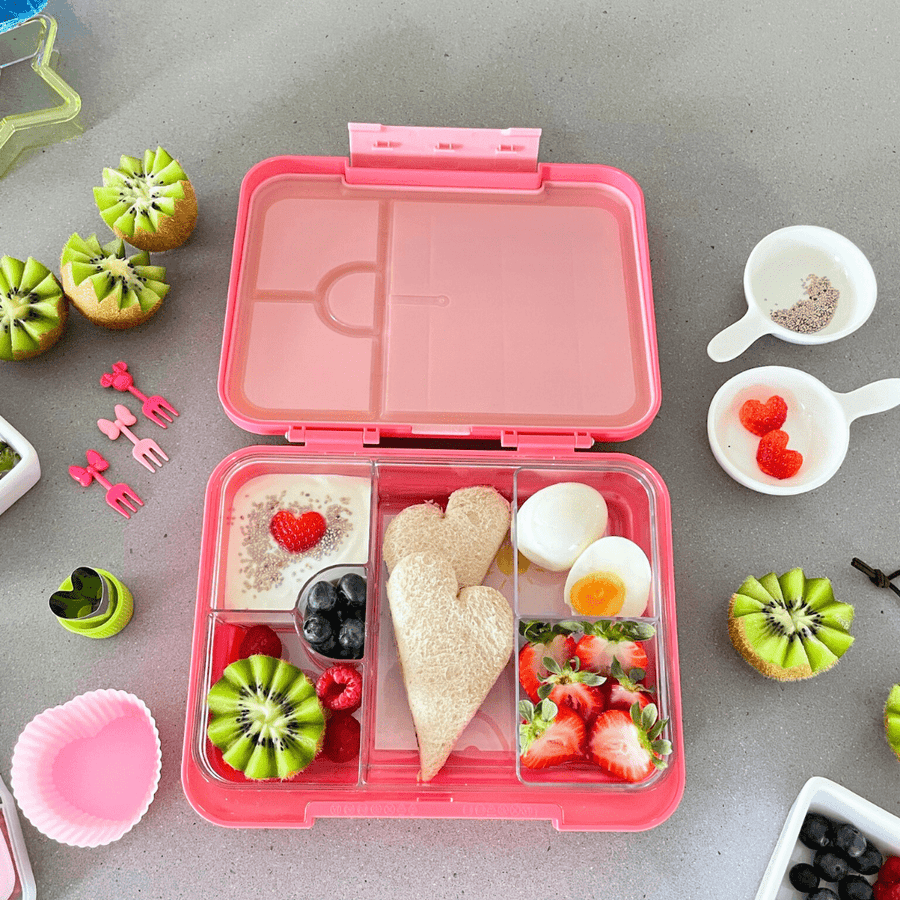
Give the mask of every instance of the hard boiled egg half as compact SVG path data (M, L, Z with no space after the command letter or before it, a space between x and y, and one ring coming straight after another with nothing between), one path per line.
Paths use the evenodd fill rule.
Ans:
M647 608L651 579L651 568L647 556L639 546L627 538L607 535L589 545L573 564L564 587L565 601L576 614L591 616L642 616Z
M518 551L533 563L549 571L560 572L570 568L582 552L605 532L608 519L607 505L602 495L589 485L577 482L560 482L541 489L525 500L518 510L516 517L516 537Z

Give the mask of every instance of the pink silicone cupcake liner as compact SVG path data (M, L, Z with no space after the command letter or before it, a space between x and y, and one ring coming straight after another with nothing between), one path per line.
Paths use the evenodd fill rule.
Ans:
M156 792L161 772L161 747L156 724L147 706L137 697L121 690L103 689L86 693L36 716L24 729L13 750L11 773L12 788L22 813L44 835L71 846L96 847L118 840L143 818Z

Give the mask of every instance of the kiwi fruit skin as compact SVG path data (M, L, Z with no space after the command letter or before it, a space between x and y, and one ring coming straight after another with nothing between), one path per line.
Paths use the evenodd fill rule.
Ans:
M728 616L729 635L736 650L752 667L767 677L780 681L806 680L833 667L854 641L849 633L854 613L852 605L835 601L830 581L824 578L806 578L801 568L795 568L781 576L771 573L759 579L748 577L731 599Z
M0 359L10 361L32 358L42 354L56 343L63 333L68 315L68 301L57 278L46 266L31 257L23 261L10 256L3 256L0 260Z
M150 256L144 251L128 256L124 242L118 238L102 246L95 234L84 240L76 233L71 236L62 251L60 270L63 290L73 306L95 324L114 330L127 329L144 323L159 310L170 286L165 282L165 268L151 264Z
M208 693L208 705L211 715L206 735L222 751L225 762L251 780L288 779L302 771L313 761L321 749L325 730L325 714L312 682L302 671L284 660L259 654L231 663Z
M889 746L900 761L900 684L895 684L889 693L884 707L884 723L885 733Z
M125 155L121 156L119 168L106 168L103 172L103 187L94 187L94 197L101 215L116 235L138 249L153 252L163 252L185 244L195 227L198 216L197 198L193 187L177 160L173 159L163 148L158 147L156 151L147 150L142 159Z

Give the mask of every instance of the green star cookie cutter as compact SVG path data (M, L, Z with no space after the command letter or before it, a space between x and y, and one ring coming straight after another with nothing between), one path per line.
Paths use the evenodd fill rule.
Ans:
M32 109L7 115L0 120L0 179L8 172L19 157L26 151L78 136L83 130L79 120L82 99L56 72L59 54L54 47L57 31L56 20L50 16L39 14L0 34L0 92L4 71L9 72L14 65L30 62L30 67L50 91L63 101L58 105Z

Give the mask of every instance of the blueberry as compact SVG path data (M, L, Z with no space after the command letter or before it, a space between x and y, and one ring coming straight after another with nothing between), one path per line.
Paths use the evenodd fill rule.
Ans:
M838 893L840 900L873 900L874 896L873 886L866 879L859 875L851 874L842 879L838 885Z
M348 573L339 580L337 587L337 591L344 599L347 606L358 612L365 608L367 588L366 580L361 575L354 573Z
M820 888L812 893L808 894L806 900L839 900L838 895L829 889L827 888Z
M308 612L330 612L335 609L338 602L338 597L337 592L332 584L326 581L318 581L310 589L307 596L306 604Z
M850 867L857 872L863 875L869 875L876 874L880 869L883 863L883 856L871 842L867 841L866 850L858 857L849 860Z
M358 619L347 619L341 626L338 638L338 642L347 655L345 658L352 659L358 659L362 657L365 631L363 622Z
M791 885L801 892L808 893L817 889L819 885L820 879L811 865L807 863L798 863L791 868L789 874L789 878Z
M830 820L823 816L815 813L807 813L799 832L799 840L806 846L814 850L829 846L832 838L833 826Z
M816 852L813 861L813 870L825 881L834 882L838 881L848 873L848 864L846 858L833 850L826 848L822 848Z
M310 645L323 645L334 639L334 631L330 622L325 616L318 614L313 614L308 616L304 619L303 628L303 636Z
M834 828L833 846L840 850L849 858L858 858L866 849L867 841L863 834L854 826L850 824L840 824Z

